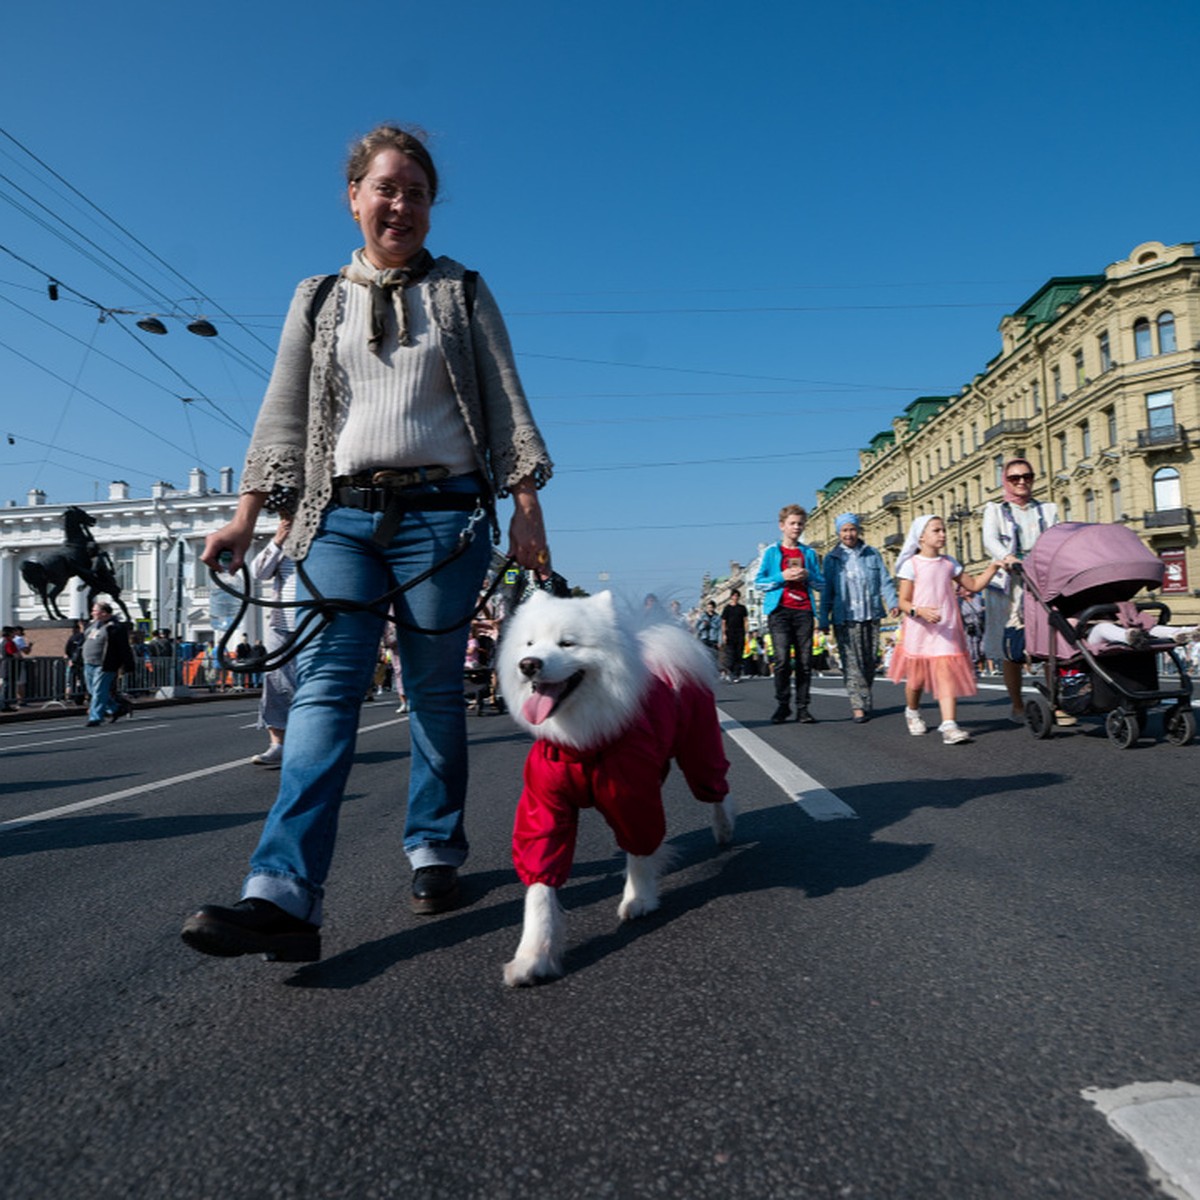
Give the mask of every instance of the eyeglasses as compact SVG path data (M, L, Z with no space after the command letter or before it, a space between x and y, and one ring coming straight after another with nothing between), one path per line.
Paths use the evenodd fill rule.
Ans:
M1006 477L1008 481L1012 483L1021 482L1032 482L1034 475L1032 472L1017 474L1011 474Z
M374 195L388 203L393 203L402 197L407 202L420 207L429 206L432 202L432 195L429 189L420 185L412 185L401 187L389 181L367 179L362 182L367 184Z

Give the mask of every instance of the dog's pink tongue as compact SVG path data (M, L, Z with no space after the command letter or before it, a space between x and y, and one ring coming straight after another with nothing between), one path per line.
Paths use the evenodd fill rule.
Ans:
M562 684L542 684L536 686L534 691L525 702L522 707L522 716L532 725L541 725L552 713L562 688Z

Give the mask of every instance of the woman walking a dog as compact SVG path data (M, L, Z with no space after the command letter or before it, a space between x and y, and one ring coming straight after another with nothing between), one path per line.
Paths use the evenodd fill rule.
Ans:
M434 574L396 598L397 636L411 712L411 761L404 847L413 870L412 911L429 915L454 907L460 894L457 873L468 852L462 817L466 790L466 718L461 680L470 612L490 559L489 522L480 521L464 553L453 557L465 528L499 498L513 497L508 549L521 567L547 574L551 566L538 494L553 467L524 397L501 313L482 279L448 257L435 258L424 248L440 180L423 140L398 127L380 126L353 145L347 166L347 199L365 242L333 281L315 277L299 284L286 319L275 366L246 458L237 515L207 541L202 562L238 571L263 508L294 514L284 552L302 566L300 598L307 598L304 573L321 595L367 603L433 567ZM323 895L343 794L354 753L359 707L373 674L383 621L374 612L343 611L300 653L277 799L268 816L237 905L204 907L185 922L183 940L199 951L223 957L258 952L287 962L319 959Z

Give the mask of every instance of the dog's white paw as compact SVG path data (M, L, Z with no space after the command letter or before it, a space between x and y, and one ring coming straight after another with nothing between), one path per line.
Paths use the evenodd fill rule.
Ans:
M713 835L717 846L727 846L733 841L736 815L736 806L731 794L727 794L720 804L713 805L711 814Z
M635 919L654 911L659 907L658 879L662 864L660 853L648 856L627 855L626 880L622 899L618 908L618 915L621 920Z
M543 884L532 884L526 892L522 937L513 959L503 967L504 983L510 987L528 986L540 979L554 978L563 975L562 961L565 945L565 921L563 912L557 901L555 889Z

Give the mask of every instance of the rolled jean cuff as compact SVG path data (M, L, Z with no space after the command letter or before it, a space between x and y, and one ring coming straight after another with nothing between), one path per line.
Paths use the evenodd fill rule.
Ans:
M242 899L253 898L263 899L275 904L290 915L318 926L323 922L323 897L294 878L274 874L252 873L245 880L242 891Z
M414 871L425 867L438 866L461 867L467 858L466 848L440 844L427 844L405 849L411 866Z

